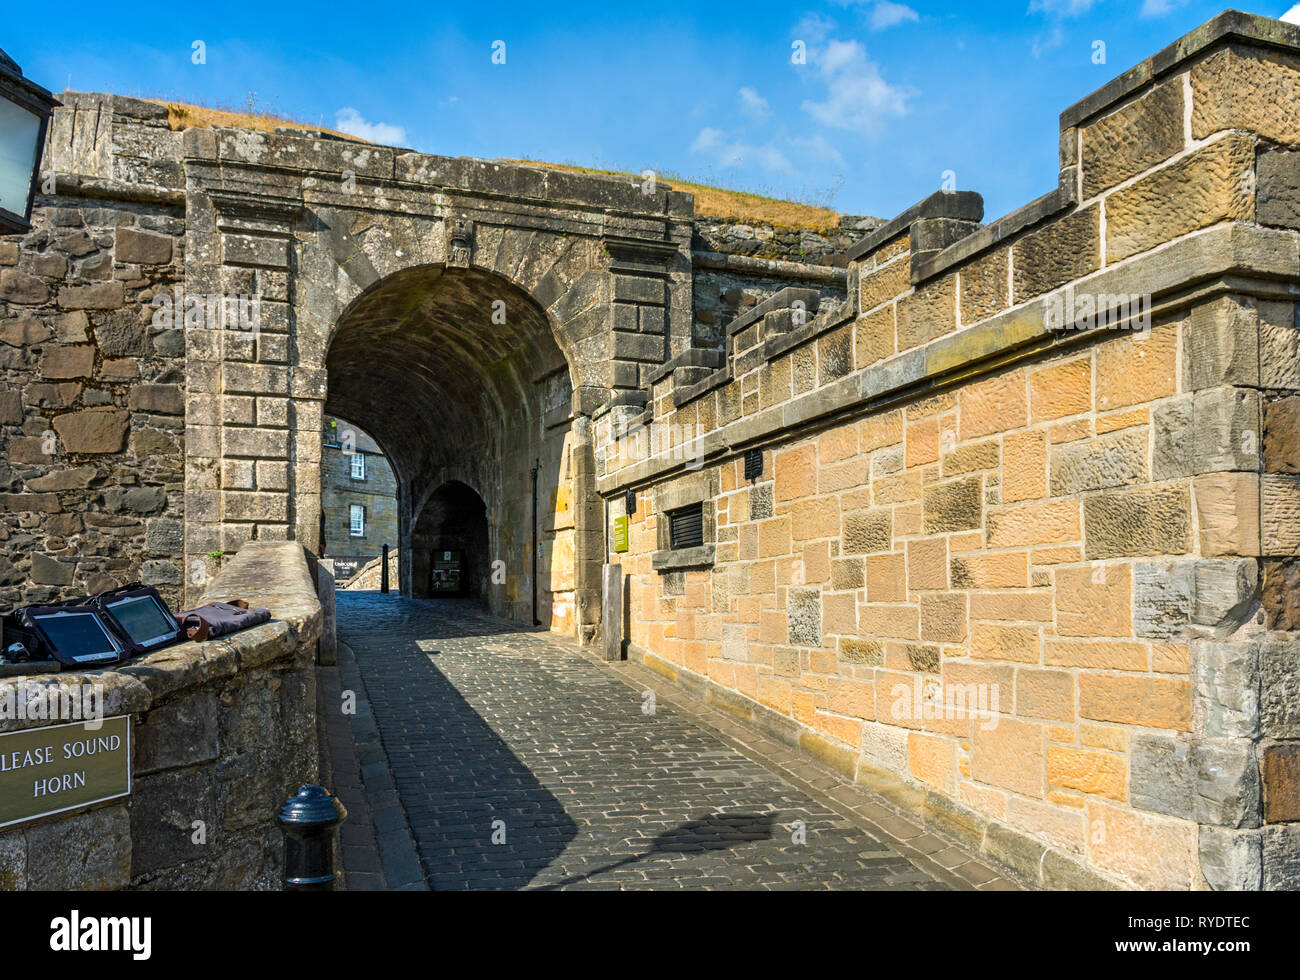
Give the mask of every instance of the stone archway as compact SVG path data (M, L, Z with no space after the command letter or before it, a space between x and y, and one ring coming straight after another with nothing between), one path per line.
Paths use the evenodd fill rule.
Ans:
M501 275L480 269L432 264L403 269L373 284L346 306L332 332L325 361L327 381L325 412L350 420L372 434L388 453L398 480L401 589L406 595L428 595L433 550L461 552L467 593L482 599L496 614L577 635L578 546L574 502L595 492L577 476L588 471L572 464L575 448L572 374L546 313L530 295Z
M201 568L214 549L231 554L246 541L295 539L312 551L319 549L321 424L326 408L373 433L399 473L400 516L408 536L429 493L456 478L479 491L488 509L491 550L502 550L508 576L493 609L520 621L532 621L532 561L538 563L538 620L587 644L599 628L604 522L596 481L593 414L623 398L639 399L651 372L691 344L691 205L690 195L610 178L565 174L489 161L443 158L372 146L289 135L195 130L186 134L186 295L258 297L258 316L251 336L228 330L186 331L185 560ZM453 453L433 435L451 432L476 450ZM441 310L436 344L419 327ZM490 323L494 300L505 302L507 324ZM537 521L532 520L533 469L539 474ZM468 321L494 329L482 336L463 327ZM434 379L428 366L451 365ZM393 397L402 384L414 400Z
M411 595L426 597L450 596L473 599L491 605L492 578L496 561L492 556L487 508L485 501L473 488L458 480L451 480L439 487L427 500L414 523L410 539ZM507 567L503 564L496 567L504 574Z

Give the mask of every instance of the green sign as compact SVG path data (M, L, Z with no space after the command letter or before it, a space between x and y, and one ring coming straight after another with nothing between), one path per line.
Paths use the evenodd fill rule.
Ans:
M130 716L107 718L97 728L91 723L64 724L0 735L0 827L85 806L130 794Z
M619 516L614 518L614 551L617 553L624 553L629 550L628 537L628 528L629 520L627 516Z

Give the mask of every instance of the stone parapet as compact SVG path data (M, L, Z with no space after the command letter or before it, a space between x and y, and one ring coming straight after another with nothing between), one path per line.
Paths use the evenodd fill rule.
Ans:
M1300 389L1300 209L1295 203L1300 135L1300 29L1232 12L1218 18L1062 117L1059 186L1028 206L983 227L977 194L933 194L850 249L847 303L822 305L817 291L783 289L728 324L722 365L676 366L651 376L644 403L629 400L596 417L597 486L614 520L627 517L627 551L608 555L624 567L632 654L682 684L1048 888L1295 888L1300 856L1294 699L1300 504L1296 394ZM688 481L717 487L703 499L704 542L665 551L665 513L690 503L663 491Z
M272 609L272 621L217 640L179 643L111 669L0 680L0 698L22 698L37 687L79 691L86 684L101 688L104 717L129 717L132 785L130 796L0 829L0 885L7 889L271 889L279 887L280 834L274 823L274 810L302 784L318 781L314 655L321 628L321 609L303 548L293 543L250 543L210 582L204 601L240 599ZM51 725L48 720L0 719L0 733Z

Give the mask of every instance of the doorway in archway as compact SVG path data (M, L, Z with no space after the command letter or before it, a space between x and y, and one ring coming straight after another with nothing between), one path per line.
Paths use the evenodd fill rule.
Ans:
M411 536L413 595L428 597L460 597L487 601L492 572L486 504L476 491L463 482L452 480L439 487L424 505Z

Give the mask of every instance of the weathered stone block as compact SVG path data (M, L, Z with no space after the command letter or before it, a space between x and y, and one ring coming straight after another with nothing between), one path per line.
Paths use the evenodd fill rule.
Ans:
M52 331L33 316L21 316L0 322L0 343L16 347L31 346L40 344L52 337Z
M131 875L135 877L207 856L207 845L193 842L193 821L202 820L211 834L227 829L219 824L212 770L208 767L147 775L134 782L130 815Z
M115 233L115 244L114 255L117 262L122 263L153 265L165 264L171 261L173 250L173 241L172 236L129 228L116 228Z
M1261 645L1257 642L1234 643L1211 640L1197 640L1192 642L1192 675L1194 687L1194 709L1196 732L1211 738L1253 738L1259 733L1261 724Z
M1260 151L1257 162L1257 180L1256 217L1261 224L1300 229L1300 151L1277 148L1265 148Z
M152 514L162 510L166 506L167 500L166 490L161 487L110 488L103 493L104 508L108 513Z
M935 281L916 287L915 291L898 302L896 312L898 345L900 351L919 346L956 329L956 275L947 275Z
M141 580L143 584L158 586L178 586L183 584L184 579L180 568L174 562L156 559L150 559L143 563L141 569Z
M1196 393L1194 397L1194 420L1193 424L1194 472L1203 473L1229 470L1258 471L1262 422L1259 392L1249 389L1221 387Z
M1207 556L1239 555L1256 556L1261 553L1260 522L1260 483L1258 475L1253 473L1213 473L1196 477L1194 485L1201 553Z
M132 387L129 398L129 407L133 410L158 414L181 415L185 413L185 402L181 386L170 384L142 384Z
M1300 113L1295 104L1294 93L1300 82L1300 73L1295 56L1289 53L1242 47L1226 47L1191 67L1190 78L1193 92L1192 135L1199 140L1226 129L1248 130L1279 143L1293 145L1300 144Z
M33 552L31 556L31 578L34 583L61 586L69 585L73 580L77 565L76 561L68 562L62 562L39 552Z
M1300 395L1291 395L1264 402L1264 415L1263 460L1265 470L1272 473L1300 474Z
M134 752L133 771L138 775L195 764L214 759L218 757L218 701L213 691L199 691L176 699L149 712L133 730Z
M923 496L924 533L935 534L977 528L982 526L983 503L982 478L978 475L925 489Z
M52 492L86 488L97 478L98 470L95 466L82 466L52 470L43 476L26 480L27 489L39 492Z
M1300 476L1269 474L1261 476L1261 551L1264 556L1300 555Z
M892 524L891 513L887 507L875 510L856 512L845 515L843 519L843 550L846 555L890 551L892 547Z
M41 279L12 268L0 269L0 299L8 303L23 305L42 305L49 299L49 291Z
M1263 890L1300 891L1300 824L1292 823L1284 825L1264 827L1262 843Z
M1043 855L1041 869L1041 882L1043 887L1050 890L1088 891L1116 890L1117 886L1101 875L1079 863L1052 849L1046 849Z
M1262 600L1266 617L1265 625L1268 629L1290 631L1300 630L1300 559L1269 559L1262 562Z
M27 887L33 890L115 890L127 887L135 859L131 829L133 822L126 806L120 804L80 812L68 817L32 824L27 831L28 856ZM132 811L140 802L136 791Z
M1248 220L1253 216L1254 194L1254 138L1240 133L1232 133L1110 195L1106 201L1108 263L1116 262L1202 228L1227 220Z
M1066 496L1086 491L1136 485L1148 481L1147 462L1148 436L1143 428L1103 436L1091 441L1071 443L1053 449L1050 458L1050 472L1051 492L1053 496Z
M97 408L74 412L59 416L53 422L53 427L59 438L62 448L71 453L115 453L121 450L125 441L129 420L128 413L119 409Z
M151 551L164 552L179 554L183 546L184 525L182 521L169 518L152 518L146 522L146 548Z
M1196 624L1213 628L1219 635L1226 636L1236 631L1249 617L1258 594L1258 562L1253 558L1231 559L1216 559L1197 560L1194 566L1194 599L1192 620Z
M1125 556L1180 554L1188 552L1191 545L1191 502L1187 486L1165 485L1131 489L1109 490L1086 497L1084 501L1084 523L1085 555L1089 560Z
M1194 806L1195 778L1190 756L1191 747L1187 741L1170 737L1135 732L1130 738L1129 800L1134 807L1192 820Z
M1040 877L1042 860L1047 847L1025 835L994 821L988 821L983 842L984 851L996 861L1013 869L1036 883Z
M1256 891L1260 889L1262 881L1262 831L1256 829L1236 830L1224 827L1201 825L1198 832L1198 850L1202 872L1213 890Z
M1237 828L1259 827L1260 823L1260 784L1253 743L1250 739L1210 742L1194 742L1163 736L1135 733L1130 738L1130 764L1129 799L1134 807L1207 824Z
M84 286L62 285L58 294L58 305L64 309L83 310L114 310L122 307L125 301L123 283L116 281L107 281Z
M1300 642L1292 637L1275 635L1262 637L1257 644L1259 661L1259 733L1266 737L1280 739L1300 739Z
M1008 267L1010 249L1003 248L989 253L962 267L960 271L960 291L961 321L963 325L973 324L1007 308L1009 304Z
M87 345L81 346L56 347L47 351L41 360L40 371L42 377L52 379L86 378L92 373L94 364L94 348Z
M870 310L884 302L902 294L910 288L910 263L903 259L876 270L863 273L860 279L860 309L864 311Z
M1079 688L1079 716L1088 719L1182 732L1190 730L1192 719L1192 686L1190 681L1156 676L1112 675L1081 673L1077 677Z
M820 589L799 589L791 588L787 595L788 642L792 645L812 647L820 647L822 634L822 599Z
M1300 742L1273 742L1261 746L1261 766L1263 778L1265 806L1264 819L1271 823L1300 821Z
M1087 275L1100 267L1100 210L1096 205L1056 220L1018 240L1013 246L1013 302L1018 303L1047 292L1069 281Z
M1182 634L1191 620L1195 587L1193 562L1180 562L1168 564L1140 563L1134 565L1134 586L1135 636L1166 639Z
M226 519L237 521L286 521L288 517L288 497L285 493L228 491L221 494L223 513Z
M1171 78L1156 86L1144 95L1082 130L1083 197L1087 199L1136 175L1173 156L1184 147L1184 104L1182 81L1178 78Z

